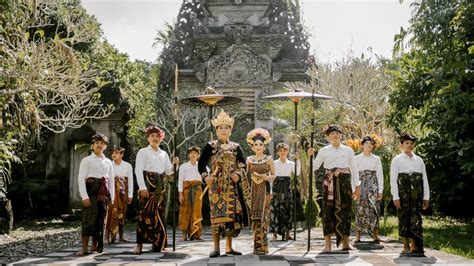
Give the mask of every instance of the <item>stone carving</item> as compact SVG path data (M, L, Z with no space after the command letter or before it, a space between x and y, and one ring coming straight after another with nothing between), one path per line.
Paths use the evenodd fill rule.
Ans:
M230 24L224 26L224 31L226 35L226 40L231 43L240 44L244 42L248 42L250 39L253 27L252 25L244 24L240 25Z
M212 57L207 63L207 86L221 87L265 84L271 82L271 73L272 59L267 55L259 55L255 54L250 46L244 44L242 45L232 45L221 55Z
M266 109L264 108L264 104L262 101L262 97L264 97L272 94L273 90L271 85L265 85L257 94L255 103L256 105L256 118L260 120L270 119L272 115L272 110L270 109Z
M271 58L274 59L275 59L280 52L282 48L282 43L275 42L270 38L266 38L266 40L265 41L270 44L271 44L268 49L268 53Z
M247 24L249 23L248 19L254 14L250 13L231 13L227 12L222 14L225 19L219 19L223 22L221 23L230 24Z
M279 81L282 76L282 72L280 64L275 64L275 62L272 66L272 79L274 82Z
M231 4L229 3L238 4L242 4L243 2L243 0L200 0L200 3L206 2L210 4ZM246 4L251 3L269 3L269 0L246 0L245 2ZM277 0L270 0L273 1L279 1Z
M205 77L206 75L205 70L206 72L205 64L203 63L198 63L194 66L195 74L196 78L200 81L198 82L205 82Z
M214 42L208 42L204 43L197 43L194 49L194 54L198 56L200 60L204 62L208 60L216 48L217 46L218 45Z

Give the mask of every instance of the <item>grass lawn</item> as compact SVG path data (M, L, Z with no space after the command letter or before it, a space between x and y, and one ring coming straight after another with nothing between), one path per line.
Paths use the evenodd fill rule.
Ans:
M423 216L423 225L424 243L426 247L465 257L470 259L474 259L474 220L462 220L446 217ZM380 222L381 234L394 239L399 239L398 234L398 224L397 217L393 216L389 216L385 221L382 217Z

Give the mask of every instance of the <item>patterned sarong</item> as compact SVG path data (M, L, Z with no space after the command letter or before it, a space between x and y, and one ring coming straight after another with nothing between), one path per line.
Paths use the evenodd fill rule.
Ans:
M128 177L116 176L115 179L115 191L116 191L115 195L114 204L113 208L109 208L107 214L107 222L106 227L107 231L112 235L112 239L115 239L115 236L119 229L119 225L124 226L125 224L127 208L128 192Z
M253 219L252 227L254 236L254 254L263 255L269 252L268 244L268 240L267 236L269 221L268 219L270 215L270 196L269 194L265 196L264 201L265 205L263 209L262 219Z
M164 218L165 205L164 198L165 189L164 188L164 174L160 174L155 172L150 172L144 171L144 177L146 186L149 193L149 198L139 198L138 218L137 225L137 244L148 243L152 243L153 251L160 252L167 246L167 236Z
M108 177L98 178L90 177L86 179L86 188L91 204L89 207L83 207L82 214L82 236L91 236L98 241L97 244L97 250L102 252L103 248L104 228L104 222L107 210L107 206L110 199L110 196L108 188Z
M351 176L349 168L339 168L340 173L337 177L333 174L338 168L326 169L325 177L323 185L322 215L323 229L324 236L330 235L336 233L336 244L338 247L343 237L350 234L352 203L352 197Z
M421 212L423 204L423 181L421 173L414 172L410 174L406 173L399 173L397 182L399 191L400 203L401 207L398 211L399 229L399 236L407 239L409 238L413 238L418 249L418 251L423 252L424 244L423 246L422 217Z
M363 171L359 171L359 177L361 182L360 186L361 194L360 199L357 206L355 218L356 230L361 231L365 231L372 236L373 230L379 227L379 222L380 204L377 198L378 193L379 189L376 175L376 171L370 170Z
M275 178L273 182L273 195L270 208L271 209L270 220L270 232L278 234L284 236L286 232L292 229L293 202L292 191L290 185L290 177L286 176L280 176Z
M202 219L202 201L200 198L202 194L202 182L199 180L192 181L183 181L183 190L184 202L180 205L179 216L179 228L187 233L187 237L190 239L197 239L201 237L202 231L202 227L201 223Z

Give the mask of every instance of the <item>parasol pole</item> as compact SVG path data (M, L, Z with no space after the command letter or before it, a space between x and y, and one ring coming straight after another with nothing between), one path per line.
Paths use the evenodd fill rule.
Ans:
M293 201L293 240L296 240L296 206L297 206L296 202L297 184L297 166L298 160L296 154L297 156L298 150L298 137L297 139L298 133L298 104L303 98L304 97L296 96L290 96L289 99L293 101L294 105L294 120L295 124L294 127L296 139L294 146L295 158L295 163L294 172L295 178L293 184L293 191L292 195Z
M308 217L307 226L308 230L307 247L307 251L310 251L311 247L311 234L312 222L310 219L312 213L313 201L313 159L314 155L311 155L309 159L309 166L310 170L309 177L309 199L308 203L310 203L308 207ZM315 86L312 86L312 94L311 98L312 106L311 130L310 148L311 147L313 147L314 143L314 136L315 118L315 113L314 109L315 99L314 95L315 93Z
M177 156L177 145L178 111L178 64L176 64L175 67L175 78L174 101L173 111L174 123L173 134L174 148L174 152L173 161L175 156L176 158ZM173 191L172 189L173 197L173 251L175 251L176 247L176 197L175 188L178 182L177 165L173 163L174 182Z

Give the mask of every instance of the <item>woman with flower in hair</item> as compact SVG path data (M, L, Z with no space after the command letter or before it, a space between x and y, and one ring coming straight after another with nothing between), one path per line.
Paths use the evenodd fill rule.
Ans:
M166 222L164 219L165 206L164 199L165 189L164 184L165 180L165 176L173 174L173 167L168 154L159 147L162 141L165 137L164 131L156 126L149 126L145 131L149 145L138 152L136 158L135 172L139 189L139 199L137 229L137 245L134 252L137 254L142 254L143 243L151 243L153 252L161 252L166 248L167 244ZM172 163L177 165L180 162L176 156Z
M371 153L376 145L376 141L370 136L365 136L361 142L364 151L355 157L356 165L359 172L360 188L361 193L356 210L355 220L356 234L356 243L360 242L361 231L365 231L373 237L375 243L379 243L380 240L378 235L380 208L380 201L382 197L383 189L384 185L383 180L383 171L381 158Z
M252 223L254 242L254 254L259 255L268 254L268 244L267 233L269 224L271 195L270 185L275 177L274 174L274 163L271 155L264 155L265 147L271 140L270 134L266 129L258 128L249 132L247 136L247 143L250 145L254 155L247 158L247 170L250 177L250 196L247 200L247 203L250 207L250 211Z

